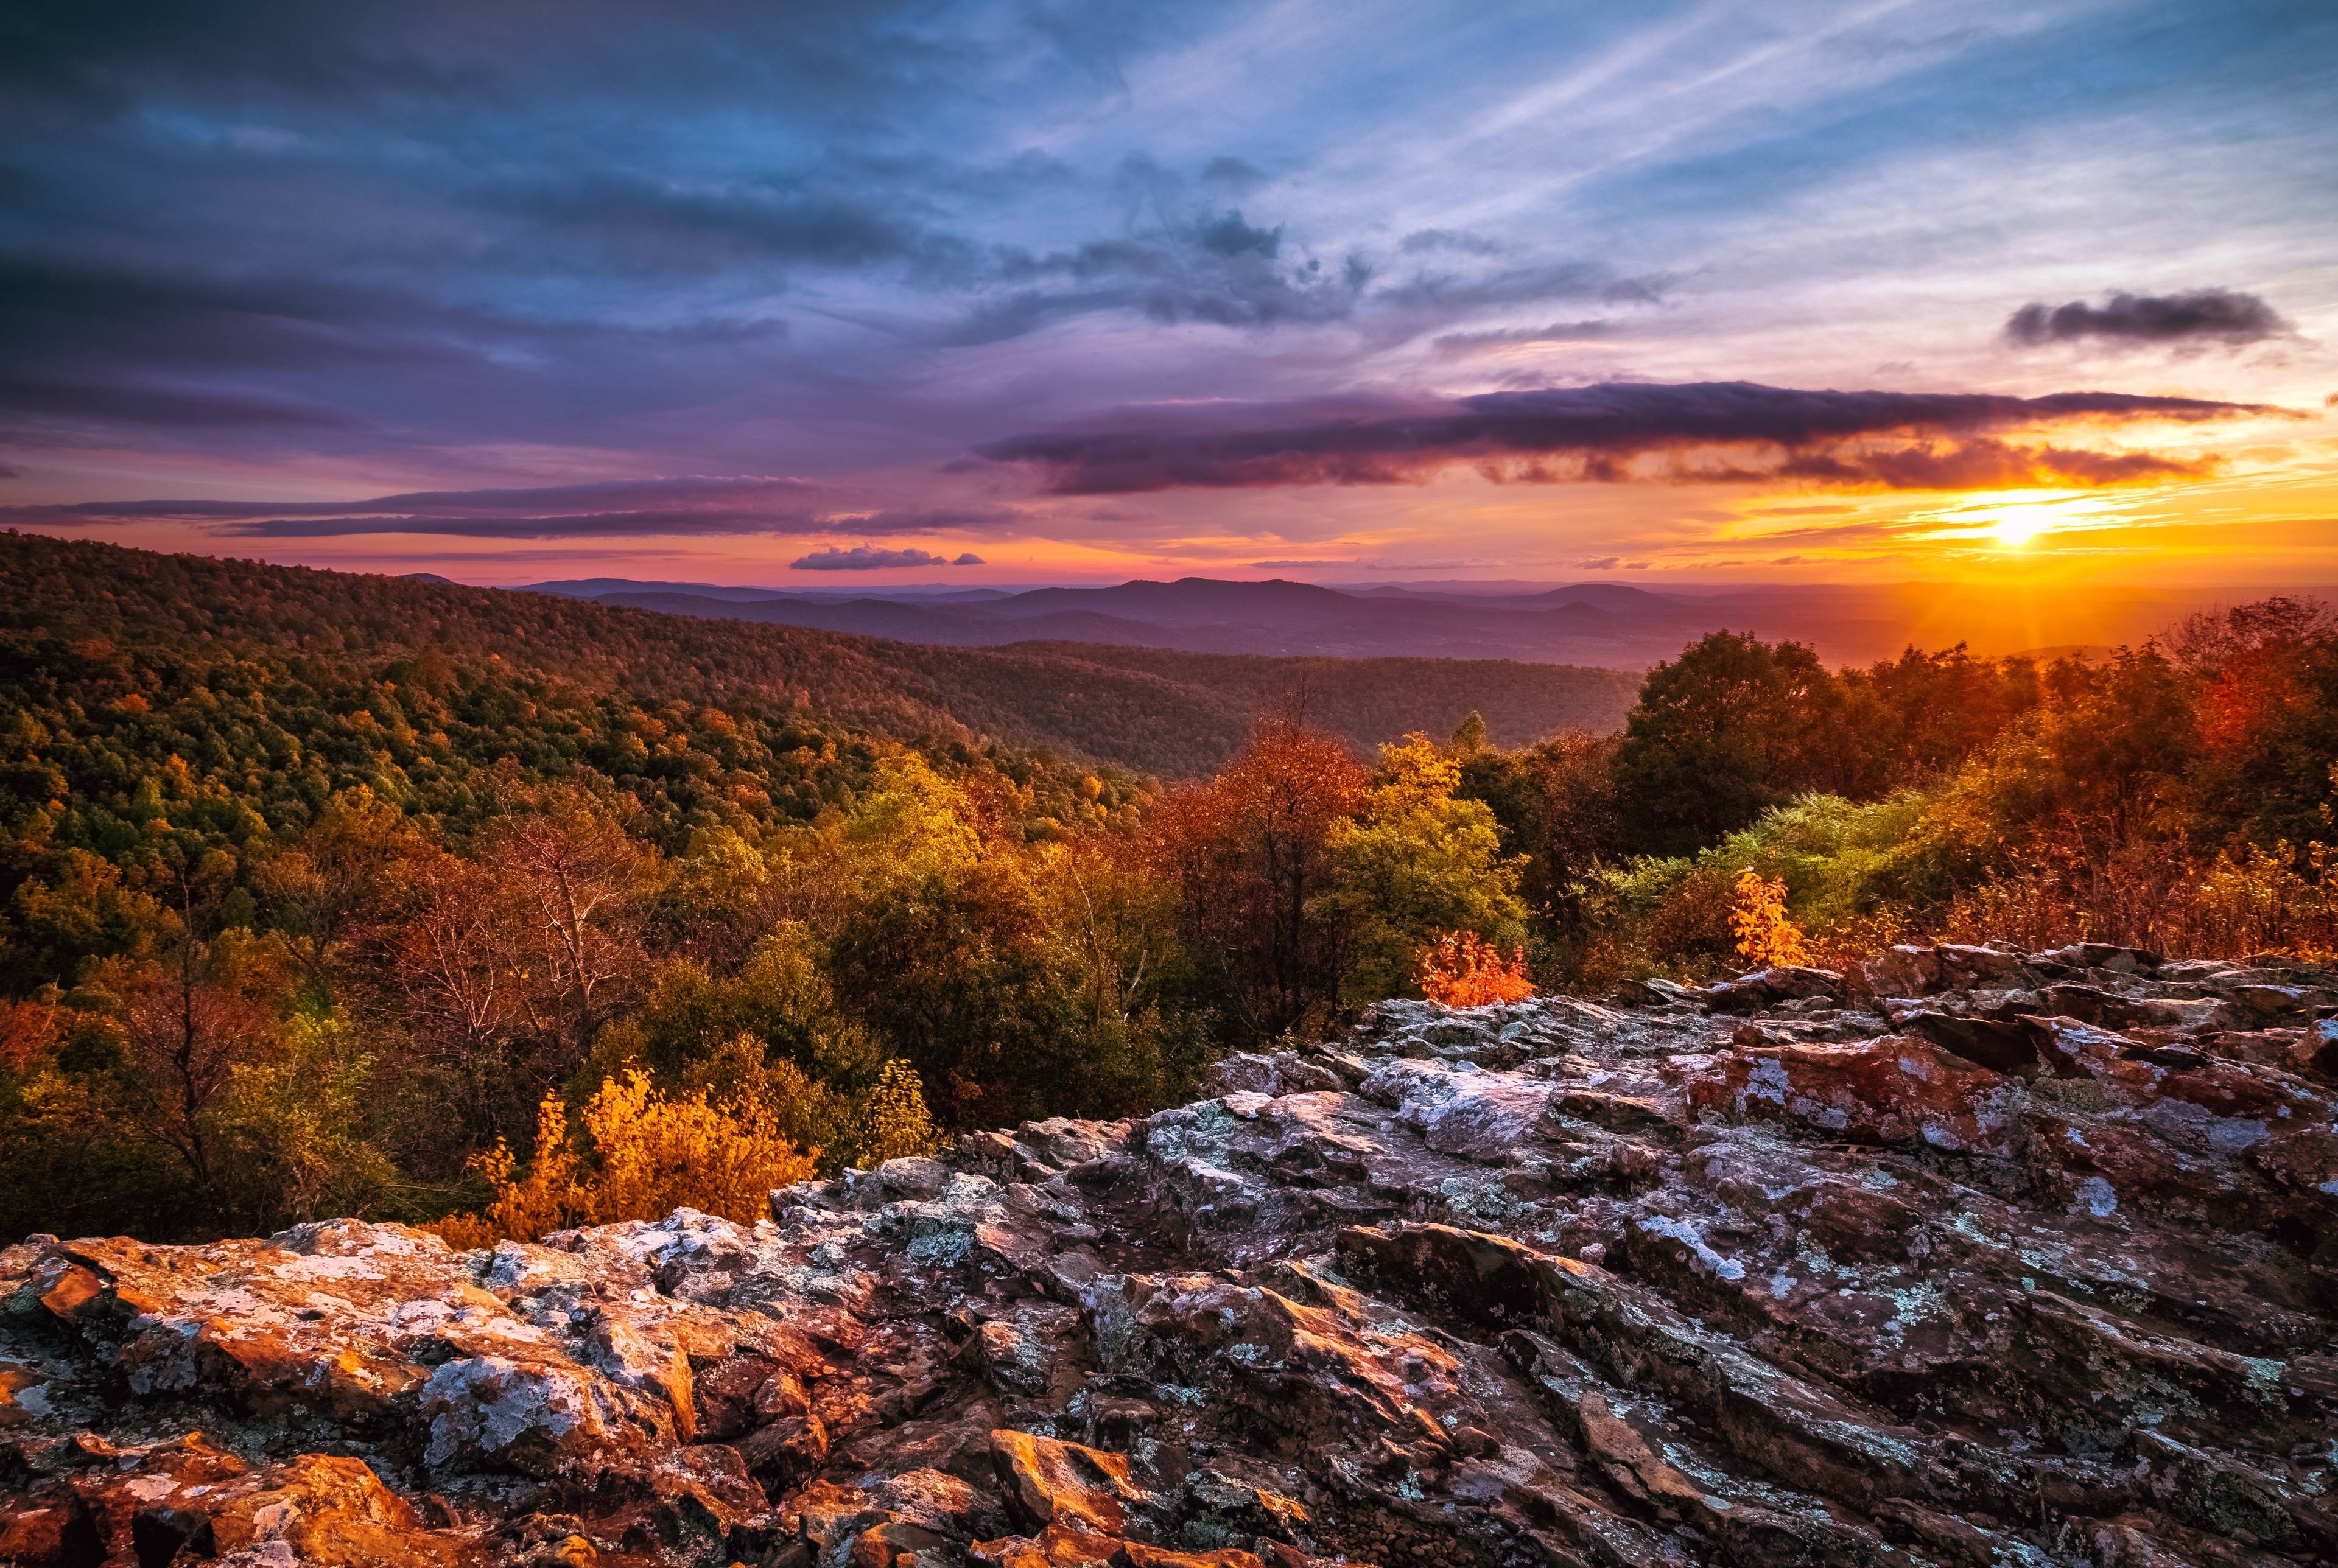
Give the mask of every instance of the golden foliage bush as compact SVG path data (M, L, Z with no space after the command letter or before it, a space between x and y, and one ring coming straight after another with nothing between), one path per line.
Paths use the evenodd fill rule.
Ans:
M1812 960L1810 946L1802 931L1787 913L1787 889L1783 878L1765 878L1751 866L1743 868L1735 883L1729 922L1740 956L1760 966L1808 965Z
M646 1073L635 1069L605 1081L581 1113L589 1150L571 1140L565 1108L554 1097L540 1103L535 1156L524 1175L507 1145L501 1142L473 1163L495 1193L480 1213L452 1216L433 1227L456 1248L485 1247L502 1238L534 1240L558 1230L624 1220L657 1219L684 1205L745 1222L764 1215L771 1190L810 1178L818 1152L802 1152L781 1133L769 1109L753 1101L710 1102L702 1093L669 1097L655 1091Z
M1450 1006L1466 1007L1526 999L1536 993L1521 950L1514 947L1508 953L1469 931L1453 931L1436 940L1421 954L1418 980L1427 999Z
M866 1096L860 1163L870 1168L889 1160L931 1153L938 1142L917 1073L907 1062L895 1057L887 1061L878 1081Z

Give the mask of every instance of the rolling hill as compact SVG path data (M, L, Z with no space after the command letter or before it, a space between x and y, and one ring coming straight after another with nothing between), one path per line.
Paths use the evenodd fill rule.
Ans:
M903 740L996 740L1171 779L1207 772L1237 749L1262 710L1292 707L1361 749L1418 728L1442 734L1476 709L1499 741L1518 745L1567 728L1612 729L1629 707L1639 678L1626 671L1503 661L1291 658L1189 653L1048 640L984 648L932 647L816 629L672 614L624 603L137 550L13 533L0 537L0 634L8 640L13 681L32 678L27 667L89 637L168 655L174 649L265 652L377 668L425 653L545 675L590 690L809 717L870 734ZM1018 622L1027 639L1058 625L1054 610Z

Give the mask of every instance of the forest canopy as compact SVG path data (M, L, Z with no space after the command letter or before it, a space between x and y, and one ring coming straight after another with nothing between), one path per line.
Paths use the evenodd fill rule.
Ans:
M1619 730L1580 726L1508 748L1482 713L1357 740L1324 723L1323 682L1300 681L1250 718L1221 762L1177 783L982 730L955 676L1010 694L1027 665L765 627L725 627L570 603L10 538L0 554L15 595L0 617L0 1229L200 1238L349 1213L437 1223L464 1243L693 1205L751 1218L771 1184L919 1151L957 1132L1053 1114L1134 1115L1188 1095L1217 1054L1330 1028L1389 995L1474 1001L1782 961L1835 962L1908 936L2125 941L2199 953L2326 950L2338 938L2332 770L2338 759L2338 628L2322 606L2278 599L2196 620L2101 661L1980 660L1951 648L1837 671L1797 645L1716 632L1647 674ZM1130 722L1174 728L1134 693Z

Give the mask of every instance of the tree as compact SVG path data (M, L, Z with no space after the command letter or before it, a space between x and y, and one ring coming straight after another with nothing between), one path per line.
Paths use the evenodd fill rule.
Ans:
M862 1140L859 1158L865 1166L873 1167L889 1160L931 1153L937 1140L918 1075L907 1063L897 1058L889 1060L864 1102Z
M1519 889L1529 908L1554 932L1572 932L1583 919L1583 887L1599 866L1617 853L1622 826L1612 768L1615 740L1573 730L1518 752L1486 750L1459 755L1461 797L1484 802L1494 816L1505 853L1523 858Z
M521 1048L528 1024L526 912L490 868L434 848L410 854L401 866L402 906L375 946L374 988L387 1002L386 1011L402 1028L411 1066L427 1079L426 1097L452 1112L452 1126L437 1129L425 1165L459 1164L487 1139L524 1122L529 1108L557 1068L526 1063Z
M1152 841L1155 864L1177 890L1184 936L1197 950L1213 955L1226 973L1235 1021L1247 1034L1272 1037L1338 1004L1345 958L1340 928L1323 918L1316 900L1335 874L1329 841L1333 825L1351 813L1363 799L1369 777L1338 742L1287 720L1262 723L1248 746L1211 782L1171 794L1155 818Z
M334 995L335 966L345 949L372 936L387 908L397 871L420 846L399 809L360 784L337 792L296 842L265 859L252 876L256 889L276 907L277 922L320 997Z
M1381 779L1363 797L1354 816L1332 823L1325 845L1334 869L1329 886L1315 902L1318 916L1347 932L1351 956L1344 988L1346 1000L1361 1002L1405 993L1417 985L1421 953L1444 935L1459 932L1512 946L1522 936L1526 909L1517 894L1519 863L1502 856L1493 814L1482 802L1456 797L1461 768L1417 733L1400 744L1381 747Z
M1612 765L1630 848L1655 854L1682 855L1749 823L1763 810L1809 790L1836 788L1852 755L1840 721L1844 700L1841 684L1807 647L1792 642L1773 645L1745 635L1716 631L1650 672L1626 723Z
M655 884L655 861L628 834L608 805L580 788L565 787L548 792L540 807L499 818L486 834L485 862L500 895L496 904L513 909L531 1021L539 1032L556 1040L573 1061L608 1016L619 995L642 966L639 921Z

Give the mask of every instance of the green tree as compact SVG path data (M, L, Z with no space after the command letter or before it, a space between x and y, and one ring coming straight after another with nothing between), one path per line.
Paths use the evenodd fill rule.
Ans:
M1461 766L1420 734L1381 748L1381 773L1354 815L1331 827L1327 845L1334 868L1329 887L1315 902L1318 916L1337 924L1346 932L1351 954L1344 991L1347 1001L1361 1002L1417 991L1417 961L1421 951L1444 934L1464 930L1507 946L1522 939L1526 907L1517 893L1521 862L1503 856L1493 812L1481 801L1458 797Z
M1808 790L1832 788L1850 766L1854 744L1844 732L1842 686L1809 649L1793 642L1773 645L1743 634L1716 631L1650 672L1614 757L1614 775L1629 848L1665 856L1687 853Z

